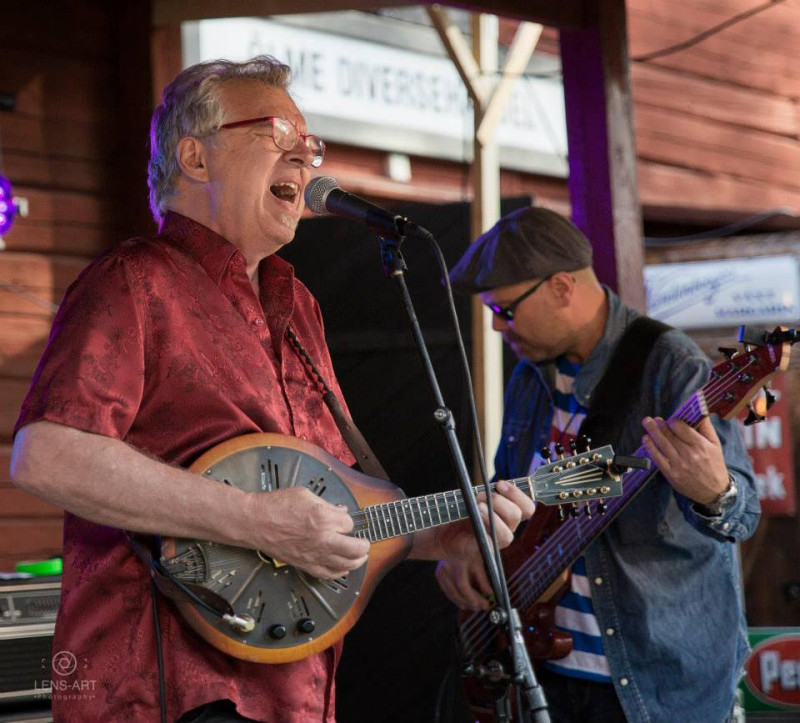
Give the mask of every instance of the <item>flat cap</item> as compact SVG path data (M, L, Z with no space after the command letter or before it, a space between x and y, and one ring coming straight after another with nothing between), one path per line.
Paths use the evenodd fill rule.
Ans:
M546 277L560 271L572 271L592 266L592 247L585 235L566 218L548 209L537 207L526 207L505 215L490 229L473 242L450 272L449 277L454 288L460 292L476 293L529 280Z

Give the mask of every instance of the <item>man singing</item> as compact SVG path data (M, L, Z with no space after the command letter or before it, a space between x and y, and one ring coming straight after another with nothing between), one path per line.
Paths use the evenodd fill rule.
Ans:
M324 156L324 142L307 132L305 120L288 93L289 68L262 55L244 63L217 61L188 67L166 89L152 119L149 187L159 235L125 241L93 262L68 290L17 424L11 475L18 486L66 508L63 589L53 648L85 661L72 677L98 681L93 692L79 699L53 692L53 711L57 721L158 721L160 713L171 721L332 721L334 713L333 679L340 645L296 663L264 666L232 658L207 644L184 625L170 600L152 594L149 571L132 552L125 531L208 540L257 550L320 578L336 578L366 563L369 543L351 536L351 516L300 486L262 494L248 493L182 469L219 442L252 432L274 432L309 440L350 466L355 462L300 354L303 348L336 395L340 396L326 345L318 304L275 252L291 241L304 207L303 190ZM411 555L418 558L465 557L475 550L468 527L461 524L416 534ZM507 545L520 518L532 513L532 503L514 487L501 485L495 503L501 542ZM160 628L166 694L160 697L157 637Z

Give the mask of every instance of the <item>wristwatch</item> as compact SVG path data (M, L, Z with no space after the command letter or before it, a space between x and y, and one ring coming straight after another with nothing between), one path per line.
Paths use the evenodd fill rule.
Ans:
M738 493L738 488L733 478L729 473L729 486L712 501L706 505L698 504L695 505L703 516L710 516L717 517L722 515L733 503Z

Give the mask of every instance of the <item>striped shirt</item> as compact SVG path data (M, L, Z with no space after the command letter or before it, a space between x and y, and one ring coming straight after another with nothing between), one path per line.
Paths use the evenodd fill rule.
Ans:
M555 621L558 629L569 633L573 640L573 651L563 659L547 661L544 665L550 670L567 676L611 683L609 667L603 649L602 638L592 604L591 592L583 555L574 562L571 573L570 589L559 602L555 610ZM573 382L581 366L562 357L556 361L556 376L553 395L555 405L550 440L551 453L555 454L554 448L556 443L560 443L570 455L569 441L576 438L587 411L572 394ZM532 468L544 463L542 457L537 453L534 458Z

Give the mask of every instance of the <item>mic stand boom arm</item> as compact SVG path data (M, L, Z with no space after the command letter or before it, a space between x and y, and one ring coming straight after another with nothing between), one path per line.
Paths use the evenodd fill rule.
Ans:
M509 644L513 669L508 679L509 684L513 683L520 692L525 720L537 723L549 723L550 719L543 691L537 680L523 639L521 621L518 611L511 606L507 585L496 558L491 551L487 533L482 523L469 473L455 433L455 424L451 410L445 404L405 280L406 265L400 249L406 235L432 239L431 233L401 216L394 217L397 234L379 234L381 256L384 274L397 282L402 300L436 405L434 416L444 433L458 476L464 500L487 575L499 606L489 614L492 623L504 626ZM507 707L499 704L497 709L502 717L508 719Z

